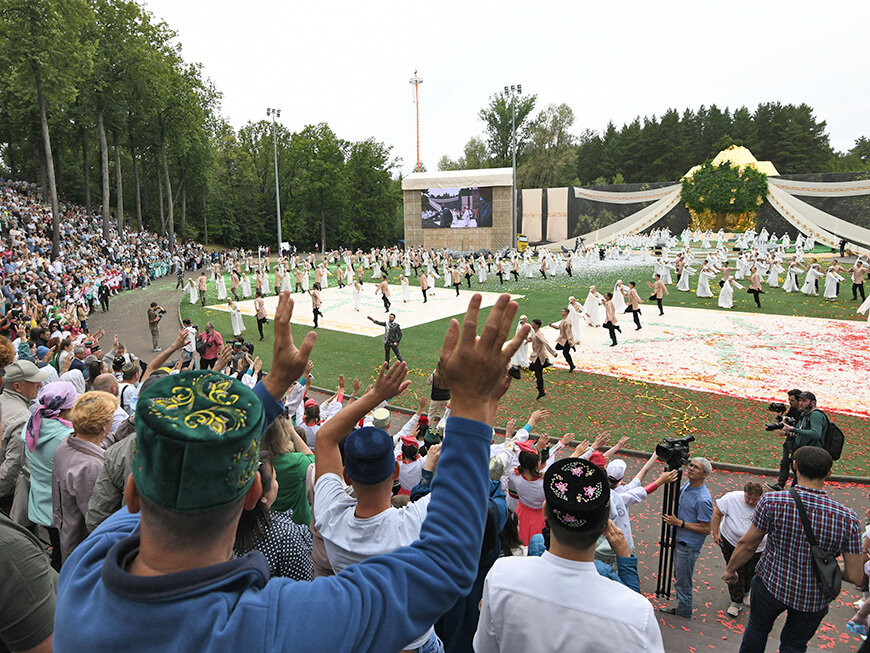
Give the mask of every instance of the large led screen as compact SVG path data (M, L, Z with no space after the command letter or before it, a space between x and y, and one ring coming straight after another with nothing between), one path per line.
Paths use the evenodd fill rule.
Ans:
M421 209L422 225L423 229L492 227L492 187L470 187L468 188L434 188L421 191Z

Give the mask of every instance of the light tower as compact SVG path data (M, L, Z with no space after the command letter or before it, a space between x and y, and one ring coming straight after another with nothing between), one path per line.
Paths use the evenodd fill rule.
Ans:
M420 172L420 155L419 114L419 85L423 83L423 79L417 76L417 70L415 70L414 75L408 82L414 86L414 102L416 106L416 133L417 157L416 172Z
M276 128L276 120L280 115L280 109L275 109L267 108L267 117L271 115L272 119L273 145L275 174L276 196L277 228L278 239L277 250L280 259L281 254L282 233L281 222L280 196L279 191L278 166L277 151Z
M512 224L512 238L511 249L517 246L516 240L517 236L517 204L516 171L516 127L515 123L516 111L516 96L522 94L522 84L504 86L505 97L510 99L512 120Z

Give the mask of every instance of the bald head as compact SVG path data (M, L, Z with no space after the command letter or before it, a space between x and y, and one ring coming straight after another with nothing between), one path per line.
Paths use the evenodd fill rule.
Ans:
M117 397L119 388L118 383L114 375L110 373L103 373L96 377L93 383L93 389L95 390L107 392Z

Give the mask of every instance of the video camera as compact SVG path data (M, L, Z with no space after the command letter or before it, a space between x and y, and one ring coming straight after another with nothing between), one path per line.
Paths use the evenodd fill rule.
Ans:
M689 443L695 441L695 437L691 435L680 438L666 438L656 446L655 453L659 460L666 464L667 470L672 470L679 469L689 461Z
M776 415L774 422L768 423L765 424L765 431L769 432L774 431L781 430L784 425L795 426L796 420L785 415L789 408L786 404L779 402L771 402L768 407L768 411Z

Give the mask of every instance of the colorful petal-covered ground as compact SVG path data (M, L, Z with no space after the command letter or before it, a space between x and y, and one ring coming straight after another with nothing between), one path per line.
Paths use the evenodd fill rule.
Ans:
M665 316L659 316L653 308L645 312L642 330L636 332L630 319L621 319L623 333L619 335L620 344L613 349L601 328L582 327L579 334L580 341L572 354L575 365L583 371L763 401L780 401L788 389L806 386L807 379L812 379L812 389L819 399L819 405L832 411L870 418L870 332L862 322L800 317L783 318L769 315L669 307ZM558 331L545 327L544 333L554 346ZM560 356L555 362L557 367L567 369L567 364Z
M497 422L501 425L510 417L523 420L536 408L548 408L551 416L540 424L540 431L555 435L573 431L579 437L589 437L604 429L616 437L629 436L628 448L649 451L664 437L692 434L698 439L694 450L716 461L776 468L781 453L781 437L763 430L770 417L766 402L751 397L786 399L776 393L791 386L812 390L817 387L818 375L837 372L837 365L848 364L854 352L866 357L867 343L841 337L842 347L830 346L823 355L807 335L808 342L795 342L801 358L789 363L791 378L785 381L772 361L784 355L761 341L756 360L768 355L767 372L771 391L744 394L742 389L718 388L713 392L655 383L646 378L637 379L585 372L570 375L559 367L544 370L548 396L537 403L533 376L528 372L512 384L501 403ZM866 329L866 321L854 313L857 306L846 293L848 285L837 302L771 289L762 298L763 308L756 312L747 293L735 293L735 308L731 311L717 308L716 299L699 299L692 293L671 292L665 302L666 318L670 320L671 306L706 309L705 315L723 315L735 320L763 316L794 336L793 316L827 318L849 323L841 329ZM503 291L520 296L520 312L547 322L557 321L569 294L584 300L590 284L602 290L612 288L617 279L636 280L641 288L652 275L651 267L632 264L579 270L571 277L522 279L501 285L493 278L481 285L472 280L472 290ZM363 387L373 379L384 352L379 339L320 329L314 355L314 385L332 388L339 373L362 380ZM411 388L394 402L405 407L416 406L418 397L430 393L426 381L436 362L448 320L442 319L405 329L401 349L410 370ZM858 415L867 413L867 404L850 409L851 414L829 412L845 433L847 441L842 459L836 462L835 473L870 476L870 419ZM227 312L189 305L186 300L181 302L181 313L201 326L210 319L225 334L231 333ZM247 336L254 341L267 369L271 366L272 337L268 328L265 342L257 343L256 322L246 315ZM581 339L601 346L601 356L609 355L605 330L597 329ZM865 388L870 381L870 374L854 366L851 382ZM297 313L310 315L310 298L296 293ZM620 316L627 346L633 336L628 316ZM654 324L656 310L645 303L643 321ZM410 296L420 303L411 310L424 310L418 290ZM673 359L660 360L664 373L672 368ZM211 283L206 303L218 302ZM801 375L801 365L812 360L813 370ZM374 294L374 285L367 280L363 292ZM397 283L400 271L390 272L390 283ZM294 329L298 335L307 328L300 325ZM453 293L451 289L438 288L437 292ZM694 327L702 335L705 324ZM739 317L737 312L749 313L748 317Z

